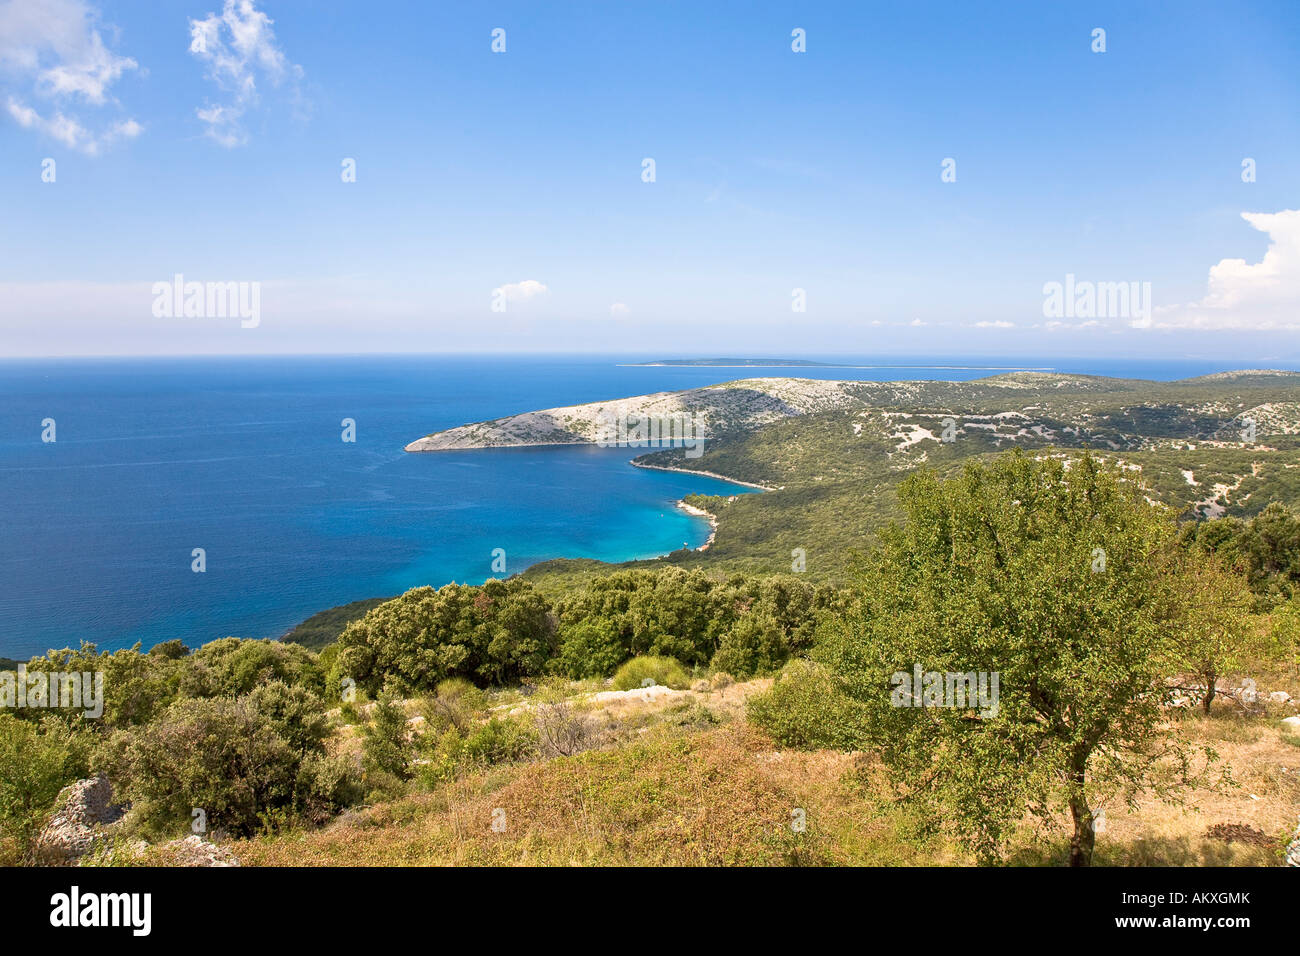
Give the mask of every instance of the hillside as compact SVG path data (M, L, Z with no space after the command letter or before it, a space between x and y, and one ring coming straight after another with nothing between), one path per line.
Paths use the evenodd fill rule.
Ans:
M876 531L896 515L895 489L902 480L922 465L949 474L967 461L989 457L1012 446L1044 454L1088 447L1139 474L1151 498L1172 507L1184 520L1257 514L1270 500L1300 506L1300 375L1289 372L1246 370L1169 383L1018 371L968 382L836 383L837 406L784 416L711 435L700 457L690 458L680 449L653 451L635 458L637 463L711 473L776 489L761 495L690 497L688 501L719 516L717 536L707 552L679 551L643 565L671 564L757 572L790 571L795 548L805 552L806 572L815 579L835 578L855 553L871 545ZM559 561L534 566L524 576L543 589L596 573L590 565ZM829 393L805 391L806 380L786 380L785 394L802 393L801 405L813 406L812 396ZM1249 422L1254 421L1254 440L1247 440ZM626 399L632 408L642 399Z
M1230 438L1254 412L1257 434L1300 432L1300 375L1291 372L1248 370L1171 383L1162 383L1047 372L1009 372L967 382L863 382L774 377L744 379L711 386L525 412L436 432L407 444L407 452L596 442L603 422L611 416L665 417L695 415L709 438L735 437L787 419L835 411L856 413L854 435L884 431L898 452L941 433L944 418L960 414L959 434L983 431L998 445L1008 441L1061 438L1116 449L1137 447L1153 439L1169 437L1208 440Z
M543 756L482 768L341 816L323 829L247 839L230 845L243 866L635 865L866 865L895 866L972 865L978 861L942 835L918 838L906 812L878 795L880 763L869 754L783 748L744 719L744 703L771 685L767 678L732 684L725 680L658 694L604 692L571 688L568 706L590 727L591 738L578 753ZM1237 716L1224 708L1210 718L1189 714L1176 719L1194 739L1217 747L1240 784L1237 788L1200 787L1183 806L1164 804L1155 793L1139 793L1132 807L1110 807L1097 863L1117 866L1276 865L1280 848L1291 832L1300 776L1300 749L1279 731L1276 719ZM1061 849L1033 836L1033 829L1009 848L1006 862L1021 866L1061 865ZM357 734L345 727L344 748L358 748ZM523 712L511 696L497 711ZM807 822L802 831L790 825L794 819Z

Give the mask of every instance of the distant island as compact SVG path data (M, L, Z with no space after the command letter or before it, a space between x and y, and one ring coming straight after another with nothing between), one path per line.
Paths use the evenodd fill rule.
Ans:
M778 368L782 367L867 369L876 368L931 368L1003 371L1021 370L1032 371L1051 371L1050 367L995 366L900 365L881 364L877 365L860 365L840 363L829 363L797 359L721 358L706 359L673 359L636 363L621 363L621 367L704 367L727 368Z
M1183 517L1251 516L1271 500L1300 505L1300 372L1245 368L1167 383L1076 374L1018 371L959 382L914 380L890 382L828 380L791 377L756 377L707 386L521 413L435 432L406 445L406 452L597 444L603 423L612 418L631 421L691 419L707 441L702 458L658 442L628 443L637 465L698 472L767 489L804 486L817 496L793 508L762 516L769 527L792 530L819 507L861 508L861 487L891 488L917 465L951 466L966 458L1018 447L1034 453L1052 453L1072 446L1118 456L1127 469L1140 471L1154 498L1175 508ZM775 495L768 502L745 502L744 510L777 508ZM830 520L803 531L827 539Z
M1169 383L1020 370L962 382L903 381L885 382L777 377L756 377L707 386L521 413L435 432L406 445L407 452L592 444L599 440L601 423L609 419L666 419L687 415L698 421L710 438L750 434L781 421L836 413L854 415L855 435L876 435L901 451L929 437L939 444L945 421L952 415L957 434L981 438L992 452L1009 443L1076 444L1114 451L1139 449L1166 440L1234 440L1247 417L1256 422L1261 433L1300 433L1300 407L1292 390L1300 381L1300 373L1271 370L1240 370Z
M858 367L839 364L825 363L807 360L791 359L766 359L714 358L712 359L671 359L638 363L621 363L627 367L699 366L704 367L806 367L841 368Z

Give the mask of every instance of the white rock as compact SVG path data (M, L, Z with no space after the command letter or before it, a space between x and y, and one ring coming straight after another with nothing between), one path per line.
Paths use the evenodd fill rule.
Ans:
M1295 715L1285 718L1281 721L1284 731L1293 734L1300 734L1300 715Z

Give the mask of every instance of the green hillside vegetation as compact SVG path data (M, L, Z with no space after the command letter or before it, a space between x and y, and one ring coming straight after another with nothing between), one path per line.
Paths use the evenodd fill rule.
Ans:
M300 644L314 650L319 650L335 641L347 626L354 621L362 618L371 610L388 600L384 598L370 598L335 607L316 613L286 633L280 640Z
M804 550L807 575L816 580L841 582L852 556L875 543L878 531L900 516L896 490L908 475L922 465L950 477L967 461L986 461L1013 446L1046 456L1091 449L1106 461L1137 470L1151 499L1170 505L1184 521L1219 516L1252 517L1272 502L1300 509L1300 373L1231 373L1169 383L1019 371L968 382L856 383L863 407L782 419L753 432L733 431L710 436L701 457L688 459L680 448L640 456L638 462L718 474L778 490L737 496L691 496L686 500L719 516L718 536L707 552L677 551L656 561L623 566L675 565L762 573L791 572L794 548ZM525 572L525 577L541 589L558 589L577 571L589 579L596 567L548 561ZM1243 440L1244 419L1255 419L1254 441ZM942 440L950 420L952 441Z

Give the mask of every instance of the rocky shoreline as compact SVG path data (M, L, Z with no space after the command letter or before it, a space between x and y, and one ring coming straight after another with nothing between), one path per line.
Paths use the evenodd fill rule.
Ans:
M718 522L716 515L701 508L689 504L680 498L675 504L679 509L692 516L705 518L709 521L710 532L706 542L694 550L701 551L707 551L716 537Z

